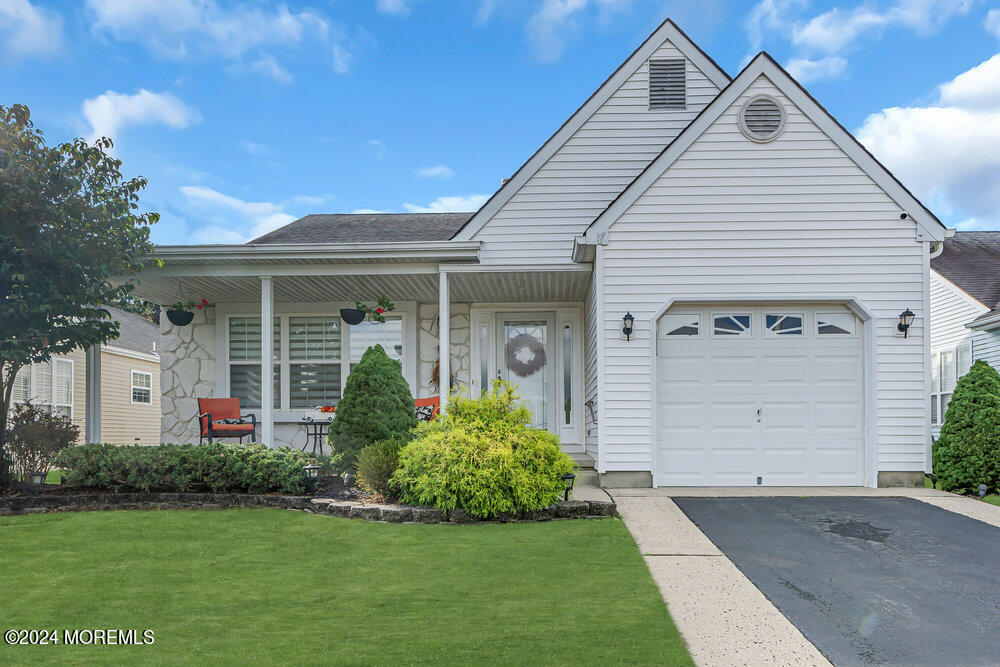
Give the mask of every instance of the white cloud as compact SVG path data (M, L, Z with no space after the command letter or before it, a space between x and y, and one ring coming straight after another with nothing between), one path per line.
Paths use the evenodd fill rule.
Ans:
M188 237L188 242L195 244L240 244L245 243L248 239L241 233L216 225L208 225L192 232Z
M458 212L477 211L488 199L490 195L478 194L473 194L464 196L445 196L439 197L425 206L420 206L408 203L404 203L403 207L407 212L417 213Z
M838 53L850 48L857 39L867 33L879 32L884 29L893 26L910 28L919 34L932 34L953 16L967 13L974 4L974 0L899 0L884 11L880 12L866 5L847 11L838 7L815 17L802 26L796 26L792 40L795 45L806 49L830 53Z
M1000 66L1000 53L987 61L959 75L939 87L939 98L935 104L922 107L893 107L868 116L857 134L859 139L929 206L951 219L964 219L963 227L1000 227L1000 77L995 74Z
M378 214L387 213L387 211L368 208L359 208L350 212L353 214Z
M258 237L293 221L297 218L286 212L284 205L270 202L249 202L224 194L206 186L180 186L180 191L191 205L200 211L214 218L210 224L197 233L202 232L206 229L221 229L230 231L229 238L233 238L233 234L238 235L243 241ZM237 230L246 230L245 234Z
M374 139L365 142L370 146L375 149L376 155L376 159L382 160L388 152L387 148L381 141Z
M803 58L793 58L784 66L791 76L802 84L817 80L835 78L842 75L846 71L847 62L844 58L833 56L814 60Z
M476 12L475 19L476 25L484 25L489 21L497 7L497 0L481 0Z
M751 11L745 24L751 49L743 61L748 62L752 54L760 50L768 33L772 33L791 42L796 50L788 64L810 80L839 77L845 73L847 64L845 56L859 48L859 42L865 37L876 39L888 28L906 28L920 35L934 34L951 18L965 14L976 4L977 0L896 0L883 8L872 2L866 2L851 9L836 7L806 20L796 17L807 5L806 0L761 0Z
M253 155L266 155L271 153L270 147L262 144L247 140L241 140L241 145L247 152Z
M409 14L411 9L407 0L376 0L376 10L380 13L396 16L405 16Z
M62 19L59 15L46 9L34 6L29 0L0 0L0 53L11 59L26 57L45 57L56 53L63 45Z
M291 73L281 66L275 57L269 54L265 54L247 66L247 70L253 73L272 79L281 84L286 85L291 84L294 79Z
M1000 9L990 9L984 22L984 27L991 33L1000 39Z
M438 165L419 168L416 172L416 175L420 178L435 178L444 180L452 178L455 176L455 171L443 164L438 164Z
M581 12L591 5L597 8L603 19L607 20L609 12L624 8L630 4L630 0L596 0L592 3L588 0L543 0L536 12L528 19L525 28L528 39L538 59L545 62L556 61L561 57L568 39L581 28ZM491 5L486 12L484 22L493 9ZM483 14L484 8L481 4L479 11Z
M93 19L93 28L120 41L134 41L165 57L181 59L195 55L206 56L219 56L235 61L248 57L254 58L244 69L269 77L281 83L290 83L291 76L273 55L259 53L260 49L271 47L295 49L310 41L330 49L334 70L341 74L349 70L349 55L363 47L368 35L362 32L356 37L351 37L346 29L314 11L292 12L283 4L273 8L243 4L223 8L214 0L87 0Z
M197 110L188 106L170 93L155 93L141 88L136 94L130 95L109 90L102 95L85 100L82 105L82 113L91 126L90 140L105 136L115 139L122 130L129 126L150 125L164 125L172 129L183 129L201 120L200 115Z

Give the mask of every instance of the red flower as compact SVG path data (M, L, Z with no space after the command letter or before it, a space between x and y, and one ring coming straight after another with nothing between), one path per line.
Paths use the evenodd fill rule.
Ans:
M203 298L202 300L202 304L204 305L208 305L208 300Z
M380 307L376 309L376 311L378 314L382 314L383 313L383 309Z
M202 309L203 307L203 305L202 304L198 304L197 307L198 309Z

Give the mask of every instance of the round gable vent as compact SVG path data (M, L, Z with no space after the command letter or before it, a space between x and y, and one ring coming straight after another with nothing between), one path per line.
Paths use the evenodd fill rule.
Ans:
M761 95L752 98L745 103L741 109L739 117L740 128L747 137L756 142L766 142L774 139L782 132L785 122L785 111L779 102L770 96Z

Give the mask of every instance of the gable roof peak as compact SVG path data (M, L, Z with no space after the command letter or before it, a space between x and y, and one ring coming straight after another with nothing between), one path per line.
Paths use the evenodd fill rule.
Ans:
M796 80L767 51L760 51L744 68L646 167L605 209L588 227L584 236L587 244L593 244L667 169L677 159L728 109L733 105L760 76L764 76L825 134L904 210L910 220L916 224L918 241L943 241L946 229L937 217L931 212L879 161Z
M639 68L662 44L669 42L720 89L731 83L731 77L678 27L670 18L666 18L621 64L513 175L504 181L501 186L490 198L454 236L453 240L470 240L510 199L566 142Z

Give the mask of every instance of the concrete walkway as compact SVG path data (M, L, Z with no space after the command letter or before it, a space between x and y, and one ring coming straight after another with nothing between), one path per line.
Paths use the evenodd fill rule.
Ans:
M611 495L618 505L618 510L636 541L696 664L701 665L826 665L830 664L816 649L668 498L618 495L612 490Z

